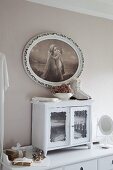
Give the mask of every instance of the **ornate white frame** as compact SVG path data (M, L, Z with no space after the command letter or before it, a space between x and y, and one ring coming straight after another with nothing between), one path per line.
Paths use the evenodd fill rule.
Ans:
M37 83L46 87L56 86L66 83L64 84L69 84L72 80L79 77L83 69L84 61L83 55L81 50L77 44L70 38L64 35L57 33L45 33L43 34L37 35L29 40L25 46L23 52L23 62L24 68L29 77L36 83ZM49 40L50 39L56 39L64 42L68 44L76 53L77 54L79 63L78 64L78 68L74 75L68 79L64 81L58 82L53 82L45 80L35 74L30 65L29 60L29 56L30 52L34 46L40 42L45 40Z

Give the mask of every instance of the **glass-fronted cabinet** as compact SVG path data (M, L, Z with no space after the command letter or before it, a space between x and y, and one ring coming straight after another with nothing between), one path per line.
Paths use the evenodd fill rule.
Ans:
M44 150L45 154L47 154L47 151L63 148L82 145L87 144L89 149L91 146L91 125L92 127L91 118L91 104L92 102L88 100L86 101L74 101L70 100L68 101L50 102L35 102L33 99L32 114L32 145L41 149Z

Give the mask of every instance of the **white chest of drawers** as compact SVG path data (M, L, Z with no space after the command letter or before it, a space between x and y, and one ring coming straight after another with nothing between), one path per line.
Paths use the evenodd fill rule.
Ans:
M72 165L67 166L66 165L65 170L97 170L97 160L90 160L92 161L88 161L79 163Z
M98 161L98 169L101 170L113 170L113 156L107 156L109 157L100 158Z
M103 149L99 147L99 145L95 146L93 146L92 149L88 150L87 149L86 147L82 147L82 149L80 148L76 148L74 151L73 149L68 151L69 150L65 151L57 152L55 153L56 157L54 160L54 157L51 157L52 155L53 154L49 154L49 156L52 158L51 163L52 163L51 166L52 168L54 163L54 167L58 167L56 166L60 167L52 170L113 170L113 148L107 149ZM56 161L56 165L55 163Z

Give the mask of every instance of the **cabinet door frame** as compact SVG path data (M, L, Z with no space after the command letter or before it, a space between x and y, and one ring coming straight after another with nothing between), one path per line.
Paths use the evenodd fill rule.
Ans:
M48 114L47 118L48 116L48 148L49 150L54 149L60 147L62 147L69 146L70 142L70 133L69 126L70 120L69 107L50 107L52 108L48 108L47 114ZM51 131L51 113L54 112L52 113L57 112L55 113L59 112L57 113L62 112L66 112L66 120L65 131L66 129L65 134L66 136L65 141L60 141L52 142L50 141Z
M71 118L70 127L70 135L71 143L72 147L74 145L79 145L84 144L90 142L90 134L91 136L90 132L91 134L90 127L91 129L90 124L91 126L90 121L91 121L90 108L89 106L78 106L76 107L71 107L70 110L70 115L71 113L70 118ZM87 120L86 118L87 122L86 120L87 124L86 122L87 137L82 138L74 139L74 112L77 111L82 111L85 110L87 111Z

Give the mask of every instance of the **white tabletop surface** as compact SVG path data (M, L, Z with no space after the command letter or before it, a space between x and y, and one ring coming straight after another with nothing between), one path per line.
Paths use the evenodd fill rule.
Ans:
M79 163L83 161L88 161L94 159L101 158L106 156L110 156L113 155L113 148L105 149L102 148L98 145L93 145L91 149L88 149L87 146L75 147L67 149L62 149L54 151L50 151L44 161L41 162L43 163L38 163L36 167L35 163L34 166L26 167L24 167L10 166L10 169L15 170L48 170L64 166L72 164Z

